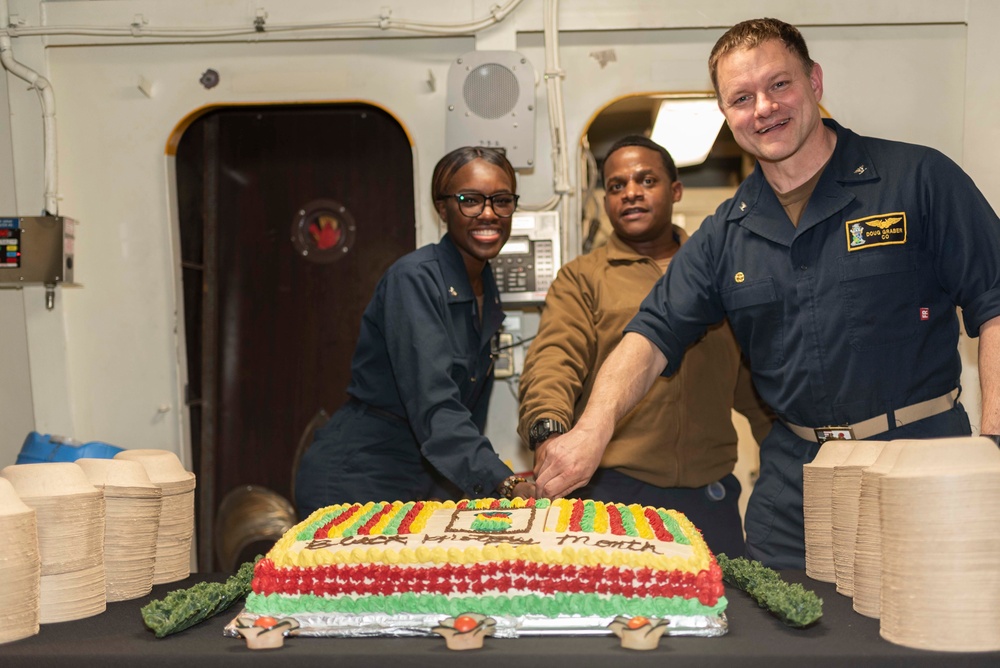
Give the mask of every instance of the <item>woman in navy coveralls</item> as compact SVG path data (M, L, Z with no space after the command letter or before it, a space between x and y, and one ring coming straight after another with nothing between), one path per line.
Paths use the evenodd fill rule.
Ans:
M441 241L416 250L395 262L381 279L365 311L353 360L348 402L316 433L314 441L302 458L296 479L296 504L301 518L326 505L351 502L461 498L487 496L533 496L534 486L511 474L483 433L493 381L491 346L504 318L498 291L488 260L496 256L510 235L512 214L517 203L515 171L500 151L466 146L449 153L436 165L432 181L432 200L448 231Z

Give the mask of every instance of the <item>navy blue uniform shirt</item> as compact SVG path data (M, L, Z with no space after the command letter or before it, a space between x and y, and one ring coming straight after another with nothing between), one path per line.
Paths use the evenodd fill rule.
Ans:
M823 122L837 132L837 145L795 227L758 167L681 248L626 330L642 334L660 348L668 361L667 376L676 370L686 349L710 325L727 317L747 359L760 396L784 421L807 427L852 424L883 414L892 422L894 410L948 393L959 386L961 367L957 306L961 307L967 332L976 337L982 324L1000 314L1000 221L970 178L952 161L934 149L859 136L829 119ZM778 422L760 447L760 474L746 510L746 555L774 568L805 568L801 467L814 458L820 446L795 435ZM951 410L871 437L880 440L969 435L971 426L963 407L957 403Z
M969 177L952 161L934 149L859 136L827 118L824 122L837 132L837 146L796 227L789 220L759 167L681 249L626 330L638 332L654 342L668 358L667 376L680 365L684 350L711 324L727 317L748 360L759 393L781 418L810 427L853 423L944 394L958 386L962 363L957 348L959 329L955 306L962 307L967 333L977 337L980 325L1000 314L1000 221Z

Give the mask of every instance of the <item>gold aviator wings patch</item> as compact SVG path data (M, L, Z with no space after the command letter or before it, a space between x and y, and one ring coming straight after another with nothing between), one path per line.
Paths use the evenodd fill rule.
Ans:
M867 221L866 224L884 230L890 227L904 218L901 216L895 216L883 219L878 219L871 221Z

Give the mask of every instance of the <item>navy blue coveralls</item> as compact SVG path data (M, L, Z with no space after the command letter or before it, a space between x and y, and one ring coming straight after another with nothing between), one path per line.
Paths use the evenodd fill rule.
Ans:
M780 418L761 447L761 471L746 513L747 555L775 568L805 568L802 517L802 465L812 460L820 445L794 436L780 421L808 427L850 424L887 413L887 427L894 425L893 410L945 394L958 387L961 369L956 305L961 307L967 333L978 337L980 325L1000 314L1000 221L970 178L952 161L934 149L860 136L832 121L823 121L837 132L837 146L796 227L791 223L759 166L683 246L628 328L657 344L668 360L665 376L675 372L686 348L711 324L727 316L751 367L756 389ZM950 411L874 436L880 440L967 435L971 429L964 408L958 403Z
M446 234L438 244L427 245L401 258L383 275L363 316L359 338L352 361L352 377L347 391L351 398L316 434L313 443L303 456L296 478L296 501L300 517L333 503L477 497L493 493L501 482L512 474L483 434L493 382L491 344L504 318L496 284L488 263L483 272L483 315L481 323L476 301L460 252Z

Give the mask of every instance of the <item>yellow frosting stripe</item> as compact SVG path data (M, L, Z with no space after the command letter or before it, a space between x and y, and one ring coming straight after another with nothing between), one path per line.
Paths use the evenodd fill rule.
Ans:
M644 539L654 539L655 535L651 526L645 515L643 506L636 504L630 504L628 508L633 518L637 534Z
M421 510L411 524L410 527L409 533L414 534L418 534L423 532L427 521L441 505L439 502L426 502Z
M536 545L520 546L503 543L487 546L452 547L422 546L412 549L393 550L374 547L358 547L338 551L318 550L282 551L278 558L271 557L277 567L307 567L340 564L380 563L393 565L448 564L468 564L516 560L548 564L585 566L596 565L671 571L676 570L695 573L710 567L709 554L703 543L695 548L691 556L685 557L574 547L546 550Z
M571 517L573 507L573 503L565 499L559 499L552 502L552 506L558 510L558 518L555 531L559 532L564 532L568 529Z
M595 510L594 523L594 533L599 534L608 534L609 522L608 513L605 504L602 502L595 502L594 506Z

